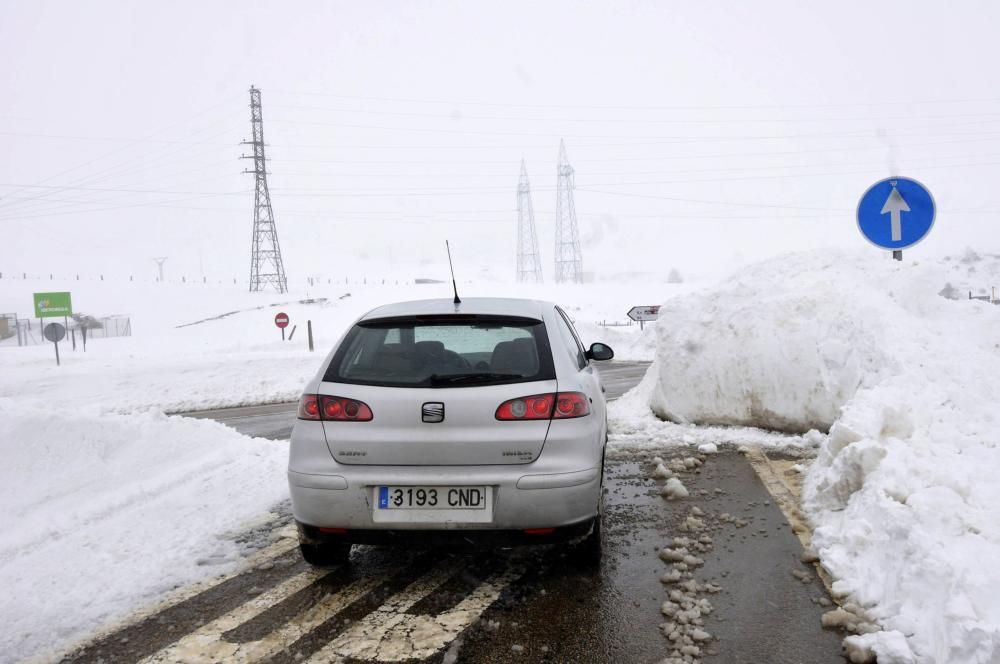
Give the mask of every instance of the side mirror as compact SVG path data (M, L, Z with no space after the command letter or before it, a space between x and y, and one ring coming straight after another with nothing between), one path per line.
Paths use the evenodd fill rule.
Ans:
M590 346L590 349L586 351L586 358L597 361L607 361L613 359L614 355L614 352L610 346L602 343L595 343Z

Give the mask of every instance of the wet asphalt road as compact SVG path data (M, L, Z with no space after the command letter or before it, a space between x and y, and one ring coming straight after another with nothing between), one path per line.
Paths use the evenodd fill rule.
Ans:
M769 493L743 455L731 450L703 457L702 467L677 472L691 496L670 502L658 494L663 481L651 478L652 457L658 454L668 462L698 455L692 450L673 446L660 450L614 451L607 460L603 559L594 564L570 546L529 547L505 551L451 552L355 547L350 566L316 571L300 560L286 505L280 518L244 536L249 558L243 571L190 591L65 657L67 662L214 662L218 661L315 662L657 662L671 653L671 641L661 632L661 605L680 585L661 583L660 577L674 567L658 558L657 551L681 536L702 562L685 572L691 598L711 603L702 628L713 637L700 645L698 661L730 663L842 663L839 633L821 629L818 599L828 597L813 568L800 562L802 547ZM642 367L622 368L622 383L634 382ZM271 413L258 413L252 417L279 417Z

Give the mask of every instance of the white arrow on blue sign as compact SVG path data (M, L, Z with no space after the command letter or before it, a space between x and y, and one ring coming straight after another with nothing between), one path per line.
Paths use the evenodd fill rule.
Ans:
M862 196L857 208L857 221L859 229L866 239L878 247L893 250L900 250L913 246L927 235L934 223L936 208L934 200L927 188L913 179L901 177L892 177L875 183Z

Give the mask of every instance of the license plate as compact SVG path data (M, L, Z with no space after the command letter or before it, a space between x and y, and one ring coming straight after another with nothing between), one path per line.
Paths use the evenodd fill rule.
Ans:
M485 510L487 506L488 491L485 486L379 486L377 490L378 500L377 505L379 510L415 509L426 510Z

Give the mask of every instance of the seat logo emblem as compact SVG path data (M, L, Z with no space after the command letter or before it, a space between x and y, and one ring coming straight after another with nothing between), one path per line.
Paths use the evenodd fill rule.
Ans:
M445 407L443 403L437 402L424 403L422 407L422 421L426 423L439 423L444 420L445 412Z

